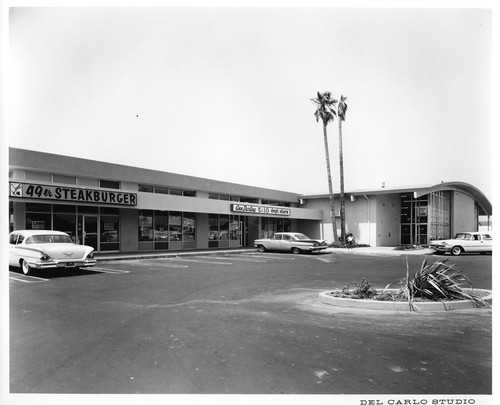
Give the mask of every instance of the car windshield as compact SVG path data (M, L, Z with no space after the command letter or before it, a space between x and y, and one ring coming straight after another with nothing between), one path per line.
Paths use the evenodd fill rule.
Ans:
M295 240L300 240L311 239L305 235L301 233L297 233L299 234L295 234L294 237Z
M72 242L71 238L67 235L52 235L46 234L48 235L34 235L30 237L26 240L26 244L48 243L72 243Z

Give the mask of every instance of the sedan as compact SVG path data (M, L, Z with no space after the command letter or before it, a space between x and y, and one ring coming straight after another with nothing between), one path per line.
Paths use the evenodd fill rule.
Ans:
M9 265L15 267L21 268L24 274L28 275L32 273L33 269L62 268L77 269L81 267L90 267L95 266L94 249L90 246L75 244L67 233L57 231L37 230L20 230L9 233Z
M442 254L448 252L456 256L465 253L492 253L492 237L490 232L461 232L456 234L454 238L443 240L435 240L430 243L430 248L434 250L438 254Z
M254 246L257 247L260 252L271 251L288 251L297 254L303 252L317 252L326 249L328 246L324 240L312 239L302 233L286 232L281 232L279 233L275 233L272 238L258 239L254 241Z

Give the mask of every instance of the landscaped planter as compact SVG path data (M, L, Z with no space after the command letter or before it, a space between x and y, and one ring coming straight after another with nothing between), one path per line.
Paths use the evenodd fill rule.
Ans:
M357 299L337 297L332 296L330 291L324 291L319 294L320 302L330 305L341 307L364 309L381 310L406 311L411 311L412 309L407 301L381 301L370 299ZM476 304L470 300L456 300L452 301L441 301L437 302L427 301L422 301L414 302L414 306L419 307L412 310L426 312L437 311L447 311L452 310L478 308ZM492 291L481 289L474 289L473 291L486 294L483 300L492 306ZM389 289L385 291L398 291Z

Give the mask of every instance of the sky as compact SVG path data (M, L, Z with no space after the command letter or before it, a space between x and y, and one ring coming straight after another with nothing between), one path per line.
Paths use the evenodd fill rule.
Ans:
M13 147L86 158L304 194L328 193L322 124L314 118L316 92L330 91L336 99L347 96L348 112L343 127L345 191L413 186L432 185L445 181L469 182L492 199L492 13L490 9L454 8L222 7L100 7L38 8L25 7L9 9L8 144ZM334 191L339 192L338 120L327 126Z

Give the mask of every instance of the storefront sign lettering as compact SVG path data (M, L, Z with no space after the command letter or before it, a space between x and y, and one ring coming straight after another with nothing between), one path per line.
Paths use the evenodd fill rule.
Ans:
M32 221L31 225L31 229L41 229L41 230L45 229L45 221Z
M290 216L291 214L291 209L288 208L276 207L260 206L248 204L232 204L231 208L233 212L244 213L260 214L265 215L269 215Z
M111 204L133 206L137 204L137 193L118 192L105 190L85 189L80 188L24 183L14 182L10 182L10 196L13 197L37 199L44 199L75 202L82 203L92 203Z

